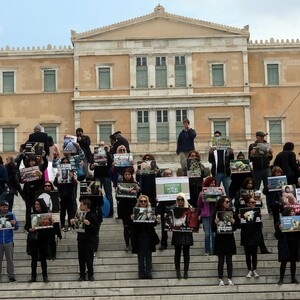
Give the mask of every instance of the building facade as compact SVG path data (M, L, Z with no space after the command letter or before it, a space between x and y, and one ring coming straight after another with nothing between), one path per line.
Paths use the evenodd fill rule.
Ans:
M73 47L48 47L41 49L12 49L8 47L0 50L0 152L10 153L18 150L18 146L25 141L35 125L39 124L61 145L64 134L74 134L77 127L82 127L94 144L99 140L109 141L109 135L118 129L130 141L132 153L140 154L151 152L156 155L174 155L178 133L182 130L182 120L187 117L197 132L196 149L202 153L205 161L212 134L216 129L231 137L234 151L247 151L249 143L255 139L255 132L261 130L269 133L267 138L277 153L285 142L291 141L300 146L300 124L297 114L299 110L300 62L300 41L280 41L250 42L248 25L240 29L170 14L159 4L152 14L82 33L71 32Z

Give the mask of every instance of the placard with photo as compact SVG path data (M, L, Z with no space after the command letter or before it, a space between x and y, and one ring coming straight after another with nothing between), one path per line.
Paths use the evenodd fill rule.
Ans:
M216 215L219 220L217 224L217 234L231 234L233 231L233 229L231 221L230 221L233 217L233 212L231 211L217 211L217 213Z
M126 153L124 154L114 154L114 166L117 167L131 167L133 164L133 159L131 154L130 153Z
M204 187L202 188L203 194L203 200L206 202L216 202L224 193L224 191L222 187Z
M52 214L50 213L42 213L38 214L32 214L31 217L31 226L36 229L38 230L41 229L49 228L53 228L53 223Z
M281 223L283 226L282 232L291 232L300 231L300 216L294 215L296 216L284 216L280 218L281 222Z
M185 176L180 176L182 177L159 177L155 178L156 183L156 187L157 199L160 201L165 201L176 200L177 196L177 194L181 192L185 194L188 200L189 198L190 200L189 182L189 178Z
M156 219L155 210L155 208L154 208L135 207L134 207L133 211L134 217L133 222L136 223L154 223Z
M157 172L156 165L156 161L154 160L148 160L146 161L137 161L137 168L140 172L140 176L141 175L155 174Z
M270 156L270 152L271 146L269 144L265 143L256 143L256 145L254 145L253 150L255 150L255 153L250 153L250 156L255 157L259 157Z
M197 177L201 177L201 166L200 159L198 158L193 158L191 159L187 159L187 176L190 178Z
M85 232L85 227L84 220L87 212L85 211L77 210L75 216L74 228L76 232Z
M20 170L21 182L24 183L33 181L37 180L41 178L42 174L39 168L39 166L33 166L35 167L21 168Z
M137 184L135 183L119 183L117 184L116 197L119 198L136 198L137 196Z
M176 207L172 206L174 207L167 207L166 210L165 225L164 230L167 231L191 232L198 232L199 230L200 221L198 219L199 212L197 208L184 208Z
M295 186L293 185L285 185L281 187L282 196L281 198L283 206L288 206L300 204L300 203L298 203L295 192Z
M94 165L97 166L107 166L107 153L103 147L94 147L94 152L93 156L94 160Z
M251 207L246 207L244 208L240 208L240 212L239 210L240 216L240 222L241 224L256 223L260 223L262 222L261 217L261 211L259 207L249 208Z
M250 173L251 171L250 162L251 161L246 159L244 160L230 160L230 167L231 173Z
M267 178L269 189L270 192L275 191L280 191L282 188L282 186L287 185L287 178L284 174L284 176L275 176L269 177Z
M80 196L98 196L100 195L101 187L101 183L98 179L98 181L84 181L80 182Z
M14 225L11 224L11 222L13 219L13 215L0 215L0 230L13 230L15 228Z
M77 152L77 147L74 145L77 144L77 137L72 135L66 135L64 136L63 147L63 152L67 153L71 153L76 154Z
M212 147L218 150L225 150L231 147L231 138L229 137L223 136L225 137L220 136L218 137L213 137L212 140Z
M57 190L52 190L48 192L42 190L38 190L35 195L35 199L37 199L42 198L49 209L52 213L59 212L60 209L59 194Z
M44 143L40 142L30 142L30 141L25 144L25 155L28 156L42 156L44 153Z
M70 176L70 172L72 172L72 169L71 164L60 164L60 166L58 168L59 177L58 178L58 183L71 183L72 181Z

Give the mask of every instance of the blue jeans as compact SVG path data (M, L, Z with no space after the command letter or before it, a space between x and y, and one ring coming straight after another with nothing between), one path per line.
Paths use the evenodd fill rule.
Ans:
M226 196L230 197L229 196L229 188L231 181L231 177L226 175L225 173L217 173L215 177L217 182L217 184L219 187L222 181L225 190Z
M214 247L215 233L213 233L211 229L212 221L212 216L208 216L210 217L202 217L203 227L205 235L205 253L213 254L214 250Z

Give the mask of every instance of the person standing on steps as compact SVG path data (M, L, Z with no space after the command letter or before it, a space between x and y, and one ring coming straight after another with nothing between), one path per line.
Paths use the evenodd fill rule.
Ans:
M179 133L177 141L177 147L176 152L178 156L179 154L180 160L180 162L182 170L185 176L187 175L187 161L188 155L190 151L195 150L194 140L196 137L196 131L193 129L189 127L190 123L189 119L184 119L183 122L183 130Z

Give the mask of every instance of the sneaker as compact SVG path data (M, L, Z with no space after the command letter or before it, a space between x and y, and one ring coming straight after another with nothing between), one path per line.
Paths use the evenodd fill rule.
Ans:
M294 279L291 280L291 283L298 284L299 284L298 280L294 278Z
M253 276L254 278L258 278L260 275L255 271L257 270L253 270Z
M81 276L78 278L78 281L82 282L80 281L85 281L85 276Z
M209 256L209 253L207 252L203 255L205 256Z
M94 279L95 281L94 276L89 276L88 279L90 281L94 281Z
M251 278L252 276L252 272L253 271L249 270L246 276L246 278Z
M128 244L125 248L125 251L128 252L130 251L130 248Z
M234 286L234 284L232 280L230 279L228 279L228 285L230 286Z
M222 279L219 279L219 286L224 286L224 283Z
M283 280L281 279L278 281L278 285L282 285L283 284Z
M64 226L63 228L62 226L61 231L64 232L66 231Z
M12 278L9 278L9 282L11 282L12 283L17 281L14 277L10 277Z

